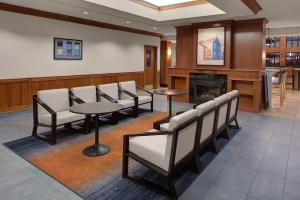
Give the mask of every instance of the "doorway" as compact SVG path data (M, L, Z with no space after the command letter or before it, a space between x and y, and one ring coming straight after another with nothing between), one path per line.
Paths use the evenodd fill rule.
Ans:
M157 48L156 46L152 46L146 45L144 48L144 85L145 89L154 89L156 88L157 64Z

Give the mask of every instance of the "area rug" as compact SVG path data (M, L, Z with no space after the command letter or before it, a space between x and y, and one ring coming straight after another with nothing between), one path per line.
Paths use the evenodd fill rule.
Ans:
M27 137L3 144L8 148L23 158L76 193L84 199L91 200L116 200L118 199L129 200L133 199L138 200L150 199L161 200L167 199L167 197L134 182L130 180L123 179L121 175L122 159L122 136L129 133L139 133L152 129L153 122L166 117L167 113L147 113L136 119L129 118L116 126L112 126L106 125L100 128L100 142L111 147L111 152L104 156L93 158L83 155L82 150L94 142L94 134L85 135L79 134L75 134L69 135L60 139L57 145L53 146L33 137ZM138 175L156 183L158 183L167 188L167 184L164 179L143 166L133 161L130 161L130 174ZM179 196L191 185L198 175L191 170L187 170L184 174L180 175L176 180L176 186ZM200 158L206 166L213 159L215 155L211 153L206 153ZM222 140L222 147L226 144L226 140Z

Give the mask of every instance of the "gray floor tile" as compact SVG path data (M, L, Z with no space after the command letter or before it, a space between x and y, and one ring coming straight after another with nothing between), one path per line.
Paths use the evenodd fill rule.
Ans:
M259 169L259 171L265 173L275 176L283 178L285 178L287 166L288 157L280 157L266 154Z
M284 187L284 179L275 177L267 174L259 173L258 173L252 186L251 190L249 194L251 196L259 199L272 200L282 200L283 191Z
M247 194L239 192L238 192L234 189L231 188L224 184L219 184L215 189L212 194L210 198L208 199L213 200L246 200L247 196Z
M300 183L297 183L292 181L286 180L285 185L284 193L284 197L283 200L299 200L300 198L300 192L299 187L300 189Z

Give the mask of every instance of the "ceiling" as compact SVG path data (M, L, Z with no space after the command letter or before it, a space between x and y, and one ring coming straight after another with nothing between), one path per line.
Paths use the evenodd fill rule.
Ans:
M215 8L214 12L208 12L204 9L196 6L169 10L167 11L158 11L153 9L150 11L144 6L128 0L44 0L40 1L34 0L28 0L24 1L16 0L0 0L1 2L23 6L72 16L94 20L134 28L149 31L161 33L165 35L175 35L175 26L184 25L197 22L231 19L246 19L266 17L269 21L268 27L273 28L280 29L288 27L300 27L300 13L298 10L300 6L300 0L257 0L264 10L255 15L239 0L208 0L212 8ZM166 12L167 14L156 13L158 12ZM128 2L138 4L134 6ZM83 14L84 12L88 12L88 14Z

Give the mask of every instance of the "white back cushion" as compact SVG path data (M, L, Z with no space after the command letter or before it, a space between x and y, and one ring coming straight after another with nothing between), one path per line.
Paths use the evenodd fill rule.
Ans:
M137 94L136 87L136 82L134 81L128 81L124 82L120 82L119 85L122 89L126 90L135 95ZM122 99L131 98L129 95L122 93L121 97Z
M38 91L37 94L38 98L40 99L46 104L53 110L56 112L65 111L67 111L68 110L70 106L69 97L69 93L68 89L64 88L65 89L58 89L48 90ZM45 114L50 114L44 108L39 105L38 108L38 113L39 117L40 117Z
M202 114L203 119L201 134L201 137L199 142L200 144L213 134L214 123L215 113L215 109L212 108L216 108L216 101L215 101L212 100L198 106L197 107L196 109L198 110L198 116L201 116ZM214 110L208 113L207 113L207 112L212 109ZM208 114L203 115L203 114L206 113Z
M83 87L79 87L71 88L72 93L76 96L82 100L87 103L96 102L97 102L96 86L87 86Z
M197 126L197 121L194 122L194 123L183 129L179 132L178 136L176 152L175 160L175 164L194 149L194 145L195 141ZM197 116L198 112L198 111L193 109L185 112L170 119L170 129L173 130L185 122ZM173 136L172 135L168 135L167 141L166 154L165 152L166 157L164 158L169 159L170 159ZM168 164L170 160L167 160Z
M231 101L230 114L230 119L235 116L237 105L237 97L239 96L239 92L238 90L234 90L228 93L227 94L228 98L233 98L232 103Z
M226 94L223 95L219 97L214 99L216 102L217 106L218 106L224 103L225 102L227 102L227 103L226 103L220 107L218 122L218 124L217 128L219 128L226 123L227 107L228 109L228 98Z
M118 84L116 83L110 83L112 84L107 84L99 85L98 88L100 91L108 95L116 100L120 100L119 99ZM105 99L106 98L101 97L101 101L109 101Z

